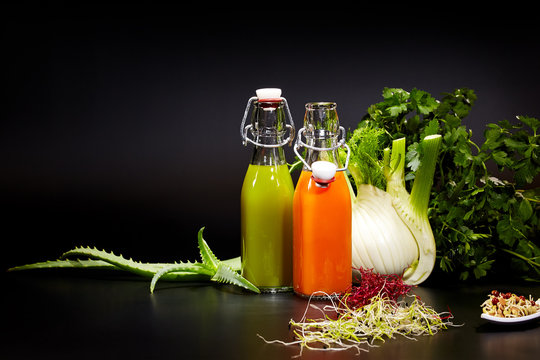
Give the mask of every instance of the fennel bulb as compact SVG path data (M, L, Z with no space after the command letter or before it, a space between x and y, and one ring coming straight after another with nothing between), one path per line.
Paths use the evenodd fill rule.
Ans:
M442 137L438 134L426 136L420 144L423 154L410 194L405 187L405 161L406 149L405 138L393 140L391 149L379 149L379 140L384 134L384 130L367 125L359 126L347 142L352 151L348 169L355 187L350 183L352 203L352 261L353 273L358 274L354 269L361 268L369 269L382 274L403 274L403 279L406 284L415 285L425 281L431 273L435 265L436 245L427 212L437 158Z
M407 226L401 219L393 204L393 200L389 193L374 186L366 184L361 184L358 189L358 195L352 203L352 262L354 268L374 269L377 273L386 274L401 274L409 264L413 263L418 257L418 247L414 238Z

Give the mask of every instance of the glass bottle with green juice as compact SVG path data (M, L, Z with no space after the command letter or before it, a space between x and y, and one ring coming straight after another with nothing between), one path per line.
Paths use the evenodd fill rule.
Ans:
M292 212L294 187L286 161L283 147L291 143L294 136L294 124L285 98L281 97L281 89L266 88L255 91L257 95L249 99L241 126L241 134L244 146L250 143L254 145L253 154L245 176L241 192L241 274L263 292L283 292L292 290ZM251 109L251 124L245 124ZM289 117L289 123L285 120Z

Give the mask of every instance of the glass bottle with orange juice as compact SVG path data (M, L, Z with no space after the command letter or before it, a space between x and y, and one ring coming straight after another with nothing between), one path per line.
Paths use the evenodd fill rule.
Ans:
M286 100L282 98L280 89L257 89L257 96L249 99L241 126L241 135L245 146L249 142L254 145L253 155L245 176L241 192L241 271L243 276L264 292L280 292L292 290L292 211L294 187L285 158L283 146L291 143L294 136L294 124ZM244 126L251 108L251 123ZM285 120L289 116L289 125ZM288 129L290 135L285 138Z
M345 129L340 126L335 102L316 102L306 104L304 127L298 131L294 151L304 164L295 189L293 204L293 291L300 296L322 296L342 293L350 289L352 282L351 247L351 199L345 171L348 163L348 154L344 166L340 164L338 149L344 147L349 150L345 142ZM305 159L299 152L299 148L305 148ZM306 142L302 142L302 135L305 135ZM343 139L337 140L341 132Z

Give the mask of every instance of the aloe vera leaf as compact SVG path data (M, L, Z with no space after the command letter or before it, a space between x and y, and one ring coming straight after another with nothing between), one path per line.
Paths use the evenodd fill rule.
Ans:
M168 279L173 274L180 273L188 277L190 273L198 276L200 280L210 280L216 271L204 264L198 263L191 263L189 264L183 263L178 264L171 264L162 268L153 275L150 286L150 293L153 293L156 284L159 279Z
M220 262L214 254L210 249L203 237L204 226L198 231L198 243L201 257L203 264L205 264L212 268L215 272L217 269Z
M106 261L92 259L84 260L77 259L75 260L59 260L33 263L14 267L8 269L7 272L16 271L20 271L42 269L73 268L88 269L98 269L123 271L127 270L118 267ZM165 274L162 278L162 280L169 281L179 281L183 282L198 281L208 281L211 276L188 271L175 271ZM165 267L179 264L157 263L148 263L143 265L149 268L155 268L155 272L156 272ZM185 262L184 264L181 268L185 269ZM234 264L235 261L231 262Z
M221 262L227 265L232 269L238 272L242 271L241 270L241 257L239 256L237 257L225 260L222 260Z
M100 260L78 260L57 260L51 261L39 262L17 266L8 269L7 271L17 271L38 269L59 268L74 268L97 269L118 269L117 267L107 262Z
M12 271L49 268L100 268L124 270L145 277L152 277L151 292L153 292L155 285L159 279L174 281L205 281L210 280L237 285L256 292L260 292L256 287L239 274L241 267L241 258L237 257L221 261L215 256L202 236L204 227L199 230L198 237L199 249L203 263L197 262L163 263L144 263L135 261L113 253L88 247L78 247L64 253L59 260L42 262L18 266L7 270ZM87 257L89 260L74 259L76 260L66 259L69 257ZM220 274L216 273L220 270Z
M7 269L8 272L41 269L66 268L102 269L119 270L124 270L108 262L100 260L92 259L83 260L81 259L74 259L72 260L66 259L64 260L52 260L21 265ZM167 280L177 280L184 281L193 279L194 280L200 280L194 274L185 272L171 272L162 279ZM241 261L239 257L229 259L221 261L236 271L240 271L241 267ZM166 266L175 265L174 263L147 263L143 265L149 268L155 268L155 273ZM204 276L199 278L202 279L206 277Z
M260 290L254 285L231 268L221 261L218 265L217 270L211 280L216 282L230 284L242 287L248 290L250 290L256 293L260 293Z
M64 259L71 257L79 257L83 256L94 259L105 261L123 270L131 272L142 276L151 277L158 269L152 264L146 264L128 259L125 258L121 255L115 255L114 253L87 247L78 247L62 254L61 258Z
M176 270L167 272L167 276L164 277L165 280L183 280L182 278L190 275L188 280L197 280L207 278L212 275L206 272L206 267L202 268L203 264L195 262L184 262L172 264L166 264L144 263L134 261L130 259L129 260L120 255L116 255L105 251L89 248L85 248L79 247L62 254L62 258L66 258L72 256L85 256L107 262L115 266L120 269L145 277L152 277L158 272L165 267L171 266L175 266ZM201 277L192 275L206 275Z

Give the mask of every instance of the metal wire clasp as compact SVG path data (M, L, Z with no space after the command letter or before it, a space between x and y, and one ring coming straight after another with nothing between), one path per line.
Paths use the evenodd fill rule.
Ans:
M291 146L295 135L295 129L294 124L287 101L284 97L280 97L284 104L284 109L286 110L286 114L289 119L289 124L284 124L289 130L289 136L280 143L278 144L263 144L259 143L252 139L248 137L248 131L252 126L251 124L245 125L249 112L251 106L254 101L259 99L255 96L249 99L245 109L243 117L240 128L240 134L242 139L242 143L245 147L248 142L260 147L273 148L281 147L288 144Z
M332 151L337 149L343 146L347 151L347 153L344 167L336 169L336 171L346 171L347 169L350 157L350 149L346 142L346 130L341 126L339 127L342 137L335 146L324 148L312 146L305 143L301 140L302 135L305 130L304 126L298 131L296 141L293 149L298 158L302 161L309 171L312 171L311 167L305 160L299 152L298 149L302 147L317 151Z

